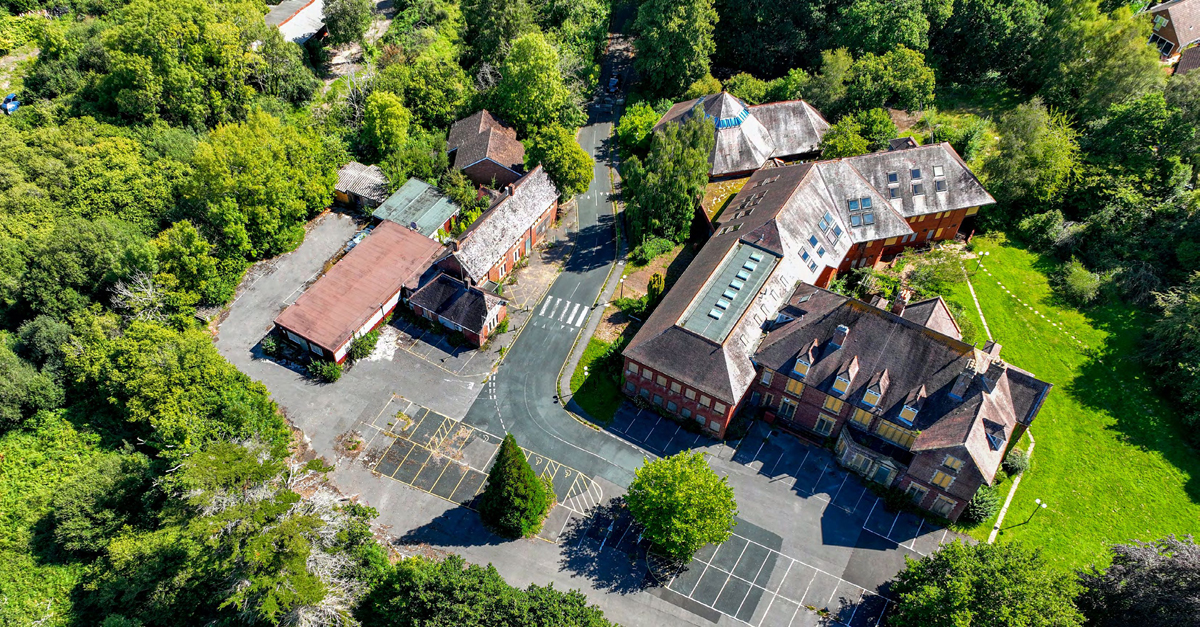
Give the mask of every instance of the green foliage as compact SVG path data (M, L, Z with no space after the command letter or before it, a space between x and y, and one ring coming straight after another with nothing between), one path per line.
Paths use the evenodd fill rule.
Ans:
M443 128L455 121L466 106L471 92L470 81L460 65L448 54L441 54L432 50L423 54L410 64L394 64L383 69L378 77L377 89L387 90L401 96L418 124L427 128Z
M985 172L991 188L1013 218L1019 218L1031 208L1051 201L1063 190L1077 170L1079 161L1078 133L1071 127L1065 116L1043 105L1036 97L1030 103L1021 105L1003 116L996 127L1000 136L997 155L985 164Z
M293 104L301 104L310 100L322 83L305 64L305 51L300 45L284 39L278 28L264 25L259 31L258 37L261 43L251 56L247 79L259 92L273 96Z
M56 543L66 551L83 555L98 554L127 526L135 526L146 513L147 506L152 505L150 488L153 477L149 458L139 453L127 452L102 456L96 463L85 467L54 494L52 505L53 532Z
M730 78L725 85L725 89L731 94L739 98L751 106L767 102L767 94L769 86L767 82L756 78L748 73L739 73Z
M557 124L571 128L579 127L585 120L561 72L559 52L541 33L531 33L516 40L500 69L501 77L493 95L493 107L500 116L515 126L520 134L530 134L534 128Z
M533 13L527 0L465 0L462 4L463 14L467 23L466 36L471 60L498 63L503 56L507 45L512 44L515 48L515 42L533 30Z
M37 41L42 35L46 20L38 15L22 16L12 16L0 10L0 56L6 55L15 49Z
M61 374L64 363L64 356L69 344L72 331L70 326L50 316L40 315L20 325L17 333L16 352L22 357L44 372L56 377Z
M528 170L540 163L553 181L563 201L587 191L594 177L594 160L578 143L573 132L559 125L551 125L536 130L531 134L525 157Z
M167 3L150 0L135 0L114 14L114 26L103 36L109 71L99 79L94 97L100 108L134 122L149 122L158 118L198 128L232 122L244 116L253 90L246 85L249 41L243 32L262 19L261 6L248 0L232 0L219 7L206 0L183 0Z
M823 51L820 56L821 60L820 69L806 84L801 86L803 96L818 110L829 114L839 110L847 92L847 83L851 79L854 61L850 53L844 47L833 50Z
M658 257L668 253L675 248L675 244L673 241L658 237L649 237L636 247L629 254L629 259L632 264L645 266Z
M343 373L342 365L335 362L322 359L313 359L307 366L307 371L311 377L323 383L333 383L340 379Z
M936 55L950 61L940 65L939 70L944 77L961 83L975 84L986 79L992 73L1009 84L1022 85L1032 82L1028 74L1035 56L1042 52L1045 21L1051 4L1037 0L956 0L948 24L932 39L931 46Z
M619 145L627 155L644 155L649 148L653 134L653 128L662 115L646 102L639 102L625 108L621 118L614 131Z
M411 115L398 96L388 92L376 90L367 97L362 130L365 145L375 154L386 157L404 145L407 139Z
M323 15L328 34L327 41L334 46L338 46L361 40L372 23L374 4L371 0L325 0L324 4Z
M198 294L204 303L212 305L222 304L231 299L240 278L240 271L232 276L222 273L222 262L211 255L212 247L189 221L183 219L160 233L151 243L155 248L160 276L169 274L182 290Z
M663 275L659 273L654 273L648 281L646 298L648 303L655 306L665 291L665 279Z
M717 94L721 92L723 88L719 80L715 78L710 74L706 74L692 82L687 88L682 97L686 100L694 99L703 96Z
M821 139L820 146L823 158L832 159L856 156L870 152L871 145L869 140L862 136L862 128L854 116L845 116L842 120L832 125Z
M908 248L899 256L895 267L897 271L908 270L903 282L914 292L915 297L922 299L947 294L953 286L964 283L967 279L962 262L961 254L957 251L946 247L939 247L920 254Z
M1003 470L1011 476L1021 475L1029 469L1031 462L1030 456L1026 451L1013 448L1005 457L1003 461Z
M887 110L880 107L856 113L853 117L860 127L860 133L868 142L870 151L877 151L888 147L888 141L898 136L898 130Z
M694 214L708 182L708 159L714 143L714 124L700 113L694 113L684 124L670 124L653 138L650 151L644 162L635 156L625 162L623 187L626 199L625 218L632 242L639 244L647 238L656 236L678 242L687 237Z
M895 609L889 616L889 624L899 627L948 627L966 624L983 624L1001 627L1068 627L1082 624L1082 619L1072 602L1077 586L1069 574L1052 570L1038 552L1017 543L981 544L969 546L955 541L921 560L906 560L906 567L897 577L891 589L896 601Z
M935 78L933 70L926 65L923 53L901 46L897 47L880 56L868 52L854 62L846 85L845 106L848 110L855 111L887 106L912 111L922 109L933 101Z
M1156 304L1162 314L1149 329L1147 344L1150 364L1163 372L1172 372L1173 382L1172 389L1184 403L1187 409L1186 420L1192 426L1200 425L1200 393L1196 386L1200 381L1200 272L1195 272L1181 285L1154 295Z
M1069 301L1079 306L1085 306L1095 301L1103 284L1103 280L1101 276L1088 270L1078 259L1073 259L1060 269L1054 284L1061 294Z
M551 585L543 587L532 584L524 591L507 585L493 566L468 565L460 556L452 554L440 561L417 557L401 560L389 569L383 581L372 589L357 611L356 616L365 627L390 627L397 624L416 625L454 625L460 627L491 627L497 625L525 625L541 627L611 627L612 623L604 619L602 612L578 591L560 592Z
M48 374L39 371L16 355L8 346L6 342L0 342L0 432L18 426L41 410L51 410L61 405L64 399L62 387ZM0 334L0 339L6 339L5 334Z
M479 512L485 523L499 534L510 538L531 537L540 531L544 520L554 502L554 495L550 487L535 475L524 454L511 434L507 434L501 445L489 474L487 485L479 499Z
M354 361L360 360L369 356L374 350L378 342L381 331L377 328L353 340L347 354L348 358Z
M405 141L398 149L390 153L380 165L393 188L400 188L411 176L434 184L448 170L449 162L445 149L446 142L444 133L416 128L411 128Z
M715 33L715 51L712 61L720 66L767 76L778 76L809 58L815 58L828 36L834 32L833 18L837 15L836 9L825 0L795 0L788 2L746 2L742 0L714 0L714 6L720 18Z
M1001 504L1001 495L995 486L985 485L979 487L965 508L960 519L964 524L979 524L989 520L999 511Z
M765 98L765 102L789 101L803 98L812 79L806 71L800 68L793 68L785 75L773 80L768 83Z
M291 250L303 239L305 220L325 208L330 200L336 179L337 166L329 149L313 131L286 124L263 112L257 111L250 114L244 123L219 127L210 134L207 140L197 146L192 164L194 174L184 187L183 197L194 217L202 224L222 257L262 258Z
M930 143L949 142L968 164L973 164L979 158L990 141L989 136L993 134L988 120L972 114L951 115L939 112L936 108L931 108L922 116L921 126L928 130Z
M269 357L277 357L281 355L282 351L282 345L280 340L275 334L269 334L260 341L260 346L263 353Z
M1113 104L1160 87L1165 80L1156 49L1146 44L1151 32L1150 20L1133 14L1129 7L1124 6L1106 14L1101 12L1097 0L1062 0L1052 11L1047 21L1047 32L1055 34L1044 41L1046 48L1041 56L1043 86L1041 92L1050 104L1073 112L1085 121L1100 116Z
M639 6L633 28L637 36L635 40L635 66L641 81L654 93L669 97L680 94L690 85L709 74L709 58L715 48L713 33L718 16L713 7L713 0L644 0Z
M112 316L82 316L76 330L80 351L67 354L67 371L76 385L75 394L125 421L130 436L143 438L146 444L168 459L178 459L208 441L230 438L258 437L280 448L287 443L287 430L264 386L241 373L218 353L206 331L192 329L177 331L147 322L134 322L121 332Z
M855 0L840 10L840 16L838 20L839 40L851 46L855 53L883 54L900 46L923 52L928 48L930 23L922 0Z
M720 544L730 537L737 511L734 494L726 479L712 470L701 452L682 452L673 456L646 462L636 473L626 496L626 502L634 519L644 527L643 535L669 556L685 562L705 544Z
M1118 544L1110 548L1112 558L1110 566L1103 570L1094 566L1079 574L1083 590L1076 603L1089 624L1098 627L1116 627L1126 625L1139 625L1145 627L1170 627L1194 621L1200 610L1200 582L1196 579L1200 569L1200 548L1191 534L1177 538L1174 534L1149 542L1135 540L1127 544Z

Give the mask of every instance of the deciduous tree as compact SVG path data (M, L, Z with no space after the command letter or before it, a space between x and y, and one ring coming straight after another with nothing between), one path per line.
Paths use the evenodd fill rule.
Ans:
M1048 108L1037 98L1028 103L1021 105L1003 116L997 126L1000 137L998 154L986 163L985 168L991 188L1002 201L1006 203L1013 218L1019 218L1041 203L1046 203L1062 191L1077 170L1079 158L1078 135L1063 115Z
M823 159L833 159L861 155L870 151L870 142L862 136L862 127L853 116L846 116L831 126L821 139L820 146Z
M708 182L709 156L714 144L714 125L698 107L684 124L671 123L653 137L649 154L644 161L636 157L629 158L625 163L623 185L627 205L625 216L632 243L639 244L646 238L656 236L678 242L687 237L694 214Z
M860 54L869 52L881 55L901 45L913 50L924 52L928 48L930 24L922 0L855 0L850 4L842 8L838 20L839 42Z
M673 456L646 462L636 473L626 496L626 502L634 519L644 527L643 535L668 555L683 561L690 559L694 553L707 543L720 544L730 537L737 513L733 490L727 483L726 478L718 476L709 466L702 452L682 452Z
M846 89L844 108L850 112L880 107L891 107L911 111L920 110L933 101L935 78L933 70L926 65L923 53L899 46L881 56L868 53L853 63Z
M1082 625L1082 619L1072 602L1078 586L1070 575L1052 569L1037 551L1013 542L971 545L954 542L919 560L906 558L906 567L897 576L890 589L896 602L895 609L889 616L889 624L899 627L958 627L965 624L999 627L1066 627Z
M560 57L553 45L541 33L533 33L516 39L501 68L502 77L496 88L493 98L495 111L516 127L519 133L528 135L534 128L557 124L571 128L577 127L583 122L582 115L564 78L559 65Z
M693 82L709 73L709 58L715 48L713 33L718 16L713 7L713 0L644 0L639 6L634 28L637 34L635 64L642 82L654 92L669 97L679 95Z
M328 33L328 40L331 45L338 46L357 41L361 41L371 24L373 17L374 3L370 0L324 0L324 19Z
M540 162L554 183L564 201L586 191L594 178L594 161L586 151L578 144L574 133L558 125L553 125L536 130L531 137L525 157L528 170Z
M367 98L362 130L364 142L375 154L386 157L401 147L407 139L411 115L399 97L389 92L376 90Z
M1143 627L1174 627L1188 623L1200 615L1200 547L1190 535L1179 538L1173 535L1151 542L1134 541L1130 544L1116 544L1111 549L1113 563L1105 569L1094 567L1080 574L1083 590L1077 602L1088 624L1097 627L1118 627L1132 625Z

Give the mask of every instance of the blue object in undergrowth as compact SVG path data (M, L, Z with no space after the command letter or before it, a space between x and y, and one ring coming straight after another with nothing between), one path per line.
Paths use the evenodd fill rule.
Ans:
M4 99L2 104L0 104L0 109L3 109L4 113L11 116L19 107L21 103L16 98L16 94L9 94Z

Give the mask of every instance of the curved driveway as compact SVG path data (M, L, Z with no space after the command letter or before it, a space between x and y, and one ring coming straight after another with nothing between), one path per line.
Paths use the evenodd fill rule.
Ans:
M607 433L594 430L573 419L555 400L559 371L586 325L576 325L596 303L615 259L615 238L611 180L608 167L608 139L613 125L609 121L595 121L579 130L578 143L595 158L594 179L588 191L577 198L578 230L575 249L546 295L535 306L532 315L491 380L464 417L465 423L495 434L512 433L521 445L593 476L600 476L620 485L628 485L633 471L643 463L643 453L635 447Z

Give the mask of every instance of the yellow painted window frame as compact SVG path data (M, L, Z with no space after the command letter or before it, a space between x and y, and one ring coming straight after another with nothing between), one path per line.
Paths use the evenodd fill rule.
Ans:
M835 397L827 395L822 408L835 413L840 412L845 402Z
M789 377L786 386L787 392L798 397L803 393L806 384Z
M869 428L871 422L873 417L870 413L860 408L856 408L852 416L852 421L864 428Z

